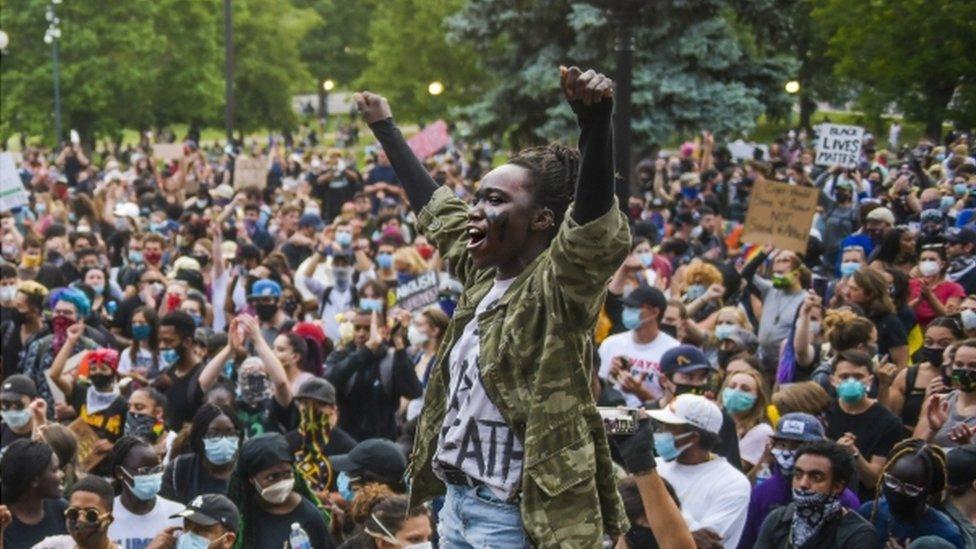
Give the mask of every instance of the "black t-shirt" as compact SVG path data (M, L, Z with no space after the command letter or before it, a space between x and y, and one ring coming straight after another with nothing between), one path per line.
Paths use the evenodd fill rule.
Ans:
M33 432L30 430L23 434L19 434L10 429L7 424L3 423L0 427L0 449L4 449L15 441L21 439L29 439Z
M312 255L312 250L311 246L303 245L297 245L290 242L287 242L282 246L281 251L285 256L288 266L293 270L298 269L302 262Z
M9 548L30 548L47 537L68 534L64 515L69 503L63 499L45 499L43 503L44 516L38 524L28 525L22 522L14 515L11 524L3 530L3 546Z
M297 421L297 408L294 403L286 407L282 407L274 397L268 397L255 406L250 406L239 399L236 404L237 415L243 426L245 439L271 432L277 432L283 434L294 427L293 423Z
M253 529L256 542L258 547L283 547L289 539L292 524L297 522L306 533L314 549L325 549L337 547L327 527L323 514L308 500L303 497L301 502L294 510L284 515L273 515L259 508L255 508L255 516L247 518Z
M907 345L907 334L903 327L903 324L895 314L891 313L883 316L875 316L870 318L875 325L878 333L878 350L879 356L883 356L889 353L890 349Z
M4 376L6 376L23 373L23 369L20 363L21 358L21 354L24 350L24 346L21 340L20 331L22 324L10 320L0 324L0 360L2 360Z
M167 371L166 375L172 380L172 384L165 394L167 399L166 416L166 427L173 431L179 431L185 423L190 422L203 400L203 392L199 386L198 378L204 365L198 364L183 377L178 376L174 367Z
M849 432L856 436L856 448L869 462L875 456L887 456L892 447L903 438L903 430L901 420L889 410L877 402L864 412L856 415L849 414L843 411L836 400L828 410L826 417L827 426L826 433L828 438L835 441ZM858 495L862 502L875 497L875 486L865 486L862 481L858 487Z
M68 398L68 402L93 430L102 438L114 441L122 436L127 412L127 402L122 396L118 396L108 407L94 414L88 414L87 409L87 395L90 384L84 381L80 381L75 384L73 391ZM84 405L84 415L82 409Z
M166 499L188 505L197 495L206 494L217 494L226 495L228 490L228 480L218 478L210 474L203 464L201 457L194 453L180 455L170 461L164 471L159 495Z
M329 441L324 450L326 456L330 457L347 454L356 446L357 442L353 437L338 427L333 427L330 433ZM302 440L301 434L296 429L288 432L285 436L290 449L293 454L299 450L301 446Z

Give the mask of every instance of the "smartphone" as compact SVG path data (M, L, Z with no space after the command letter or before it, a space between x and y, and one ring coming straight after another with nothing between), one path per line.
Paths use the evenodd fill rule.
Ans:
M603 421L607 435L631 435L636 432L638 421L638 409L634 408L612 407L597 407Z
M812 290L826 302L827 296L827 292L829 280L825 277L814 275L812 282Z

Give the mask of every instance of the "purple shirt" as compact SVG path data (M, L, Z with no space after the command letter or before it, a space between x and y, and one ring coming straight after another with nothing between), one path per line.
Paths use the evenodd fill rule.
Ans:
M788 504L792 499L792 489L790 480L776 468L771 477L752 488L746 522L737 549L751 549L754 545L763 522L771 511L778 507ZM860 502L857 496L846 487L839 498L843 507L856 510L860 507Z

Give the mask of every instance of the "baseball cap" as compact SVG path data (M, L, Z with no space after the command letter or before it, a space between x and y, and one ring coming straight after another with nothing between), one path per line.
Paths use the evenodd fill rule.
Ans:
M885 207L878 207L869 212L866 217L866 221L878 221L885 222L892 226L895 225L895 218L891 210Z
M951 486L958 486L972 483L976 478L976 444L969 444L950 450L947 455L947 483Z
M651 286L645 284L641 284L622 299L622 303L628 307L640 307L645 305L662 309L667 308L667 299L660 290Z
M722 413L717 404L700 395L682 394L675 398L663 409L649 411L648 415L657 421L669 424L690 425L719 435L723 421Z
M224 495L216 494L202 494L193 499L184 510L169 517L170 518L182 518L202 526L209 526L220 524L229 531L237 533L240 519L238 510L234 503Z
M349 453L332 457L333 468L337 471L367 471L392 483L399 482L407 466L407 460L397 445L389 440L375 438L365 440L357 444Z
M852 182L845 180L840 180L835 184L835 188L839 189L843 189L851 191L854 189Z
M232 200L234 196L234 190L230 185L225 183L218 186L210 191L211 197L217 199Z
M221 251L223 258L231 260L236 257L238 245L235 241L226 240L221 243Z
M27 396L32 399L37 396L37 391L35 383L28 376L21 374L16 374L10 376L5 379L0 387L0 398L18 400L23 396Z
M688 345L680 345L665 352L660 361L660 370L663 375L670 375L679 372L685 373L705 369L718 369L710 363L710 362L701 350L694 346Z
M324 223L320 215L312 212L303 214L299 220L299 227L304 228L311 227L320 230L324 227Z
M962 228L952 227L946 233L945 238L947 242L957 244L976 244L976 230L968 227L960 227Z
M942 211L937 209L926 209L921 212L920 217L920 222L931 222L929 221L939 222L943 221L944 215Z
M314 378L307 381L300 386L294 398L298 399L305 398L315 400L325 404L336 405L336 391L334 386L327 380L320 378Z
M268 279L260 279L255 282L252 287L248 298L257 297L280 297L282 290L280 285L276 281Z
M817 418L809 414L798 412L784 414L777 424L774 438L793 440L804 442L821 440L825 438L823 426Z
M117 217L129 217L137 220L140 216L139 206L137 204L130 202L122 202L117 204L116 204L113 215Z

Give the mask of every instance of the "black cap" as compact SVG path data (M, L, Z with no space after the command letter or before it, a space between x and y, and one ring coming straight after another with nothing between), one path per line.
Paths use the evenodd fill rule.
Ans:
M211 526L219 523L228 531L237 533L239 525L239 511L232 501L222 494L203 494L195 497L182 511L168 518L183 518L201 526Z
M32 399L37 396L37 391L35 383L28 376L21 374L16 374L10 376L5 379L0 387L0 398L18 400L23 396L27 396Z
M662 310L667 308L668 301L664 294L659 289L643 284L636 288L622 300L623 304L628 307L640 307L645 305L658 308Z
M954 227L946 230L945 240L950 243L963 244L972 244L976 245L976 230L967 227L958 228Z
M251 438L245 441L241 449L237 464L237 473L244 478L248 478L263 470L283 462L292 463L294 459L284 436L279 433L266 433Z
M958 486L970 484L976 479L976 444L969 444L950 450L947 455L947 483L951 486Z
M347 472L360 471L366 471L386 481L390 484L394 484L400 481L406 469L407 461L403 453L396 444L388 440L375 438L365 440L359 443L347 454L335 456L331 459L334 470Z
M324 379L316 377L305 382L300 386L293 398L300 399L304 398L315 400L325 404L336 405L336 391L334 386L328 381Z

